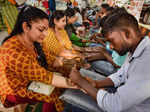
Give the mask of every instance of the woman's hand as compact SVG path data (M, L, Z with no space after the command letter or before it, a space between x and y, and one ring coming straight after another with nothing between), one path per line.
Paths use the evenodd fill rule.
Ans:
M83 67L84 69L88 69L92 66L88 63L84 63L86 64L83 64Z
M66 81L69 86L75 86L76 84L75 83L71 81L72 80L67 78Z
M96 87L96 81L88 77L85 77L86 80L94 87Z
M62 50L64 51L60 52L59 56L62 57L66 58L67 59L72 59L78 56L75 54L70 50Z
M63 66L63 59L65 58L61 57L56 57L55 62L54 60L53 66L54 68L58 68Z
M70 74L69 75L70 79L75 83L78 84L83 78L80 74L80 73L77 69L75 65L72 69Z
M84 52L84 49L81 47L74 45L72 46L74 50L80 52Z
M67 78L66 81L67 85L71 88L74 89L78 89L82 90L79 86L72 81L70 80L72 79Z

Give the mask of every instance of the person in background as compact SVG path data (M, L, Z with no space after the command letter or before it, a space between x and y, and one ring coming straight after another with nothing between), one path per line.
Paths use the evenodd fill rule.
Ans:
M114 10L116 10L112 7L107 7L109 8L105 9L105 13L101 16L101 18L102 16L101 21L99 25L101 27L103 27L103 24L106 18L107 18L107 14L108 15Z
M73 8L73 4L72 4L71 0L63 0L67 2L67 8Z
M102 4L101 6L100 13L101 11L101 15L102 17L106 16L107 12L107 8L111 7L107 4Z
M61 95L61 89L58 88L76 88L76 86L70 85L68 85L67 80L66 78L48 70L49 65L53 65L53 63L56 58L52 56L47 52L46 51L44 55L44 49L43 51L41 45L43 41L47 34L47 31L49 27L48 15L46 13L39 9L31 6L25 6L20 12L17 19L15 26L11 33L8 37L4 39L2 46L0 48L0 77L1 81L0 86L0 92L1 100L2 104L6 107L10 107L19 104L38 102L43 102L43 111L46 112L62 112L64 107L63 103L59 98L60 93ZM56 87L52 92L50 95L47 95L40 93L35 92L28 89L32 81L39 82Z
M87 45L86 44L88 41L84 39L82 39L77 36L76 29L75 29L73 24L77 21L77 16L75 14L75 10L70 8L69 8L65 10L66 19L67 23L66 21L65 31L66 30L69 37L72 43L73 44L77 46L83 47Z
M99 42L100 42L101 45L103 45L112 57L114 63L119 66L122 66L124 62L127 55L127 54L123 56L120 56L116 51L111 49L109 42L107 40L107 38L106 38L102 35L103 31L103 29L101 33L94 34L97 36L93 37L94 41L95 39ZM117 71L118 70L118 66L117 68L115 68L108 62L104 60L105 61L98 60L96 61L95 61L91 63L92 67L95 71L103 74L103 73L107 76ZM100 25L101 29L104 25L105 21L107 18L110 13L111 15L111 12L115 12L116 10L118 12L118 8L114 8L111 7L107 8L105 14L106 12L106 16L104 16L101 20ZM121 8L119 11L120 12L126 12L125 8ZM99 44L92 44L95 46L99 46ZM101 66L102 65L104 66Z
M55 0L48 0L49 5L49 9L52 14L55 10L56 12L56 4Z
M48 50L45 50L49 52L49 54L50 54L58 59L62 65L60 67L56 65L57 66L50 67L57 71L63 74L63 72L66 77L67 75L67 74L71 69L67 68L65 69L63 62L64 59L75 59L77 56L80 62L84 61L84 56L80 53L76 51L71 42L65 29L64 30L66 23L66 17L64 11L58 10L56 10L52 15L50 19L50 23L49 24L50 28L48 30L48 34L44 40L43 43L43 48ZM70 64L71 66L71 61Z
M43 48L48 50L46 50L46 51L50 52L48 53L53 55L51 56L58 57L61 52L65 51L70 51L70 50L74 52L75 54L76 52L72 46L72 44L69 38L67 33L64 28L65 28L66 22L66 17L64 11L58 10L56 10L52 15L50 19L49 27L51 27L48 30L48 34L44 40L43 43ZM67 103L65 103L64 111L62 112L70 112L68 111L75 112L84 112L83 110L72 105ZM64 71L65 73L68 71ZM67 53L69 52L65 52Z
M78 7L74 7L75 12L75 16L78 17L76 22L74 24L76 27L81 26L82 26L82 21L83 23L82 15L81 17L80 11Z
M100 28L101 27L101 23L103 23L103 17L105 17L108 13L110 11L114 9L110 9L113 7L111 7L107 4L103 4L102 3L101 8L96 14L96 15L95 19L96 17L95 22L96 23L95 28Z
M99 25L101 21L101 14L100 9L96 14L95 23L95 27L98 28L99 28Z
M43 47L48 50L49 53L55 57L59 56L60 53L64 51L71 51L75 53L74 56L75 54L77 55L72 46L72 44L65 29L66 23L66 17L64 11L58 10L56 10L52 15L50 19L49 27L51 27L48 30L48 34L46 38L44 39L43 43Z
M67 23L68 23L65 28L70 38L70 39L74 45L76 45L80 47L84 47L89 44L83 44L89 42L88 40L82 39L78 37L77 38L76 32L73 25L72 25L76 20L75 16L74 18L75 14L75 13L73 9L68 9L65 11L67 19ZM113 66L117 67L119 66L116 66L112 60L111 56L108 54L106 50L103 49L105 48L99 48L103 51L99 54L101 55L98 55L96 59L93 60L98 60L98 58L101 59L105 59L109 61L111 63L114 65L108 64L110 63L106 64L106 66L110 66L112 67L108 67L111 68L107 71L110 71L106 73L110 74L108 73L113 72L115 71L115 68L112 66L115 65ZM88 55L86 58L87 58L87 60L91 61L94 59L90 56L92 55Z
M76 34L76 31L73 25L73 22L74 24L77 20L77 17L75 15L75 10L71 8L67 8L65 11L66 20L66 24L65 29L66 30L69 37L71 37L72 33Z
M112 112L135 112L135 111L139 112L143 111L145 112L149 112L150 108L149 106L150 98L150 77L149 73L150 73L149 65L150 57L149 59L150 51L150 39L148 38L143 38L139 28L138 22L134 16L126 12L118 12L120 11L110 14L106 21L105 21L103 29L103 33L110 43L111 47L121 55L125 55L128 51L129 53L124 64L119 71L111 75L105 79L100 81L96 81L95 85L98 89L95 88L84 79L74 67L71 74L70 73L70 78L90 95L96 100L99 106L103 111ZM112 93L107 92L107 87L115 87L117 88L116 92Z
M101 27L105 19L102 18L104 18L110 13L108 12L113 10L112 6L111 8L108 4L102 4L101 6L101 10L100 8L99 12L97 12L96 17L96 27Z

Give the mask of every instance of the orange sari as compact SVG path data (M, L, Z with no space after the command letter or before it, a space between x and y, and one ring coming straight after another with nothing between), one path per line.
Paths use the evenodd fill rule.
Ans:
M73 48L72 49L72 44L70 40L66 31L64 30L59 31L61 32L61 42L58 40L56 36L54 31L52 31L54 30L50 28L48 31L48 35L44 40L43 44L43 48L48 50L49 54L53 55L54 56L58 56L58 55L61 51L65 49L68 50L72 50Z
M34 99L39 101L51 103L51 102L55 103L56 108L58 112L62 112L63 110L63 105L62 101L57 97L59 97L61 93L60 89L55 89L50 96L48 96L30 91L27 89L28 85L31 81L37 81L42 82L47 84L51 84L53 73L44 69L44 68L39 65L35 55L30 52L20 43L18 39L14 36L5 42L0 48L0 92L1 100L4 106L6 107L10 107L12 105L10 105L5 102L7 95L16 95L21 97L24 98ZM47 53L46 56L47 54L48 60L49 58L49 64L51 64L50 62L53 62L54 58Z

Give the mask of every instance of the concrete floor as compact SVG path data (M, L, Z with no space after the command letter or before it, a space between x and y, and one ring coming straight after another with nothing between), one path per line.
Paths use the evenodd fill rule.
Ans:
M0 31L0 46L2 41L6 36L8 36L8 33L5 31Z

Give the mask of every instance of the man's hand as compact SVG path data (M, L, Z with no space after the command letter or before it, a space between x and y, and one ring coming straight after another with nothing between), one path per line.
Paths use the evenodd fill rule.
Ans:
M77 84L81 81L80 80L84 79L83 78L80 74L81 73L77 70L76 66L74 66L71 71L70 75L69 76L72 81Z
M55 61L54 61L53 66L54 68L58 68L62 66L63 66L63 59L65 58L61 57L56 57Z
M85 78L92 86L96 88L96 81L88 77L85 77Z
M84 91L90 95L96 100L97 91L99 91L91 85L86 79L81 76L79 72L76 68L76 67L75 65L72 69L72 70L69 76L71 80L84 90Z

